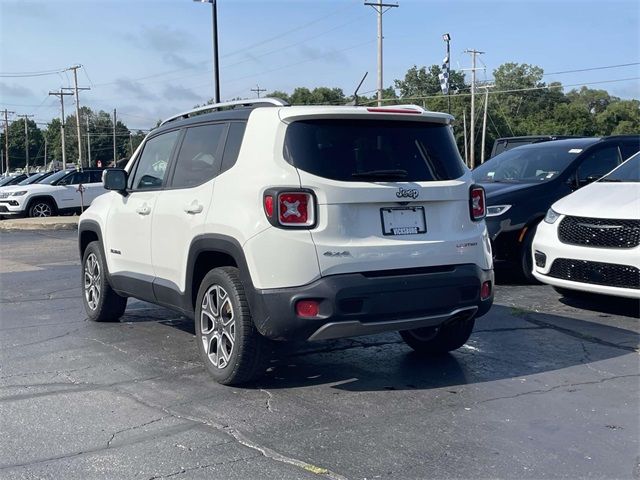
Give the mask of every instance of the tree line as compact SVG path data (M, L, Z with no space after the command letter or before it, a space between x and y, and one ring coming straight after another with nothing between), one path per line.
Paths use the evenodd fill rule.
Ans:
M508 136L547 135L602 136L620 134L636 134L640 132L640 100L622 100L602 90L583 87L564 92L560 82L544 83L544 69L535 65L512 63L505 63L494 70L488 97L485 153L489 153L495 138ZM432 111L448 111L455 116L454 130L457 143L461 152L465 151L463 116L470 125L471 87L463 72L452 70L450 74L450 93L448 97L442 94L438 76L442 68L438 65L420 67L413 65L404 76L382 92L386 104L414 103ZM91 152L91 164L95 166L98 160L105 166L113 160L113 120L109 113L102 111L95 112L83 106L80 110L83 152L83 159L89 159L88 130ZM33 120L28 120L30 165L43 165L46 137L47 161L62 161L60 119L53 119L42 130ZM267 95L281 98L294 105L315 104L339 105L354 101L352 97L339 88L320 87L312 89L298 86L291 93L275 90ZM11 169L24 167L26 159L24 122L16 119L9 127L9 153ZM118 120L116 124L116 155L118 159L127 158L144 138L143 131L132 132L125 124ZM66 117L65 136L68 163L74 163L78 157L75 114ZM479 159L485 84L477 83L475 151ZM375 104L377 96L359 96L359 104ZM4 147L4 132L0 137L0 146Z
M623 100L603 90L582 87L564 93L560 82L544 83L544 70L540 67L528 64L506 63L494 70L492 84L476 83L476 140L475 151L479 159L481 133L485 94L483 86L489 87L485 152L487 157L496 138L512 136L543 135L603 136L621 134L640 134L640 100ZM409 103L421 105L430 111L449 112L456 117L454 128L457 143L461 152L465 151L463 124L463 117L466 113L467 129L470 123L471 86L461 71L450 71L450 98L442 94L438 76L442 71L439 65L410 67L403 79L396 79L393 86L383 90L384 105ZM341 89L321 87L311 90L301 86L290 94L280 91L270 92L268 96L276 96L295 104L343 104L353 99L345 95ZM360 104L375 104L377 96L367 97L360 97Z

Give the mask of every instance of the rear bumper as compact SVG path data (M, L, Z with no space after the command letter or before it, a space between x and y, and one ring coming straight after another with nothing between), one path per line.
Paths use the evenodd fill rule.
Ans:
M494 278L492 270L484 270L473 264L444 266L345 274L324 277L310 284L296 288L256 290L252 302L253 314L258 330L268 338L280 340L320 340L435 326L457 319L484 315L492 306ZM296 303L302 299L319 301L319 315L312 318L299 317L295 310ZM484 300L480 300L480 287L484 281L490 281L492 286L491 296Z

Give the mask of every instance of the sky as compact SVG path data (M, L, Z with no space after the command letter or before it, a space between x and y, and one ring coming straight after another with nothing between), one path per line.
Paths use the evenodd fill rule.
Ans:
M30 115L43 124L60 115L60 102L48 92L73 85L73 72L55 73L75 64L83 65L78 71L79 86L91 88L80 92L80 105L110 112L116 107L119 117L132 129L149 129L160 119L189 109L213 97L211 4L184 0L57 0L39 1L0 0L0 109ZM485 52L479 59L478 80L490 80L494 69L505 62L530 63L544 68L544 82L560 81L569 88L602 88L619 97L640 99L640 4L637 0L398 0L399 7L384 13L384 86L392 86L394 79L402 79L409 67L441 64L445 54L444 32L451 34L451 64L453 69L470 68L470 57L464 49L476 49ZM377 24L375 11L361 0L218 0L218 10L221 99L256 97L255 88L292 92L295 87L338 87L351 95L365 72L369 73L359 93L373 94L377 84ZM74 113L73 97L65 97L65 114ZM598 68L633 63L637 65L611 68ZM15 76L36 72L39 76Z

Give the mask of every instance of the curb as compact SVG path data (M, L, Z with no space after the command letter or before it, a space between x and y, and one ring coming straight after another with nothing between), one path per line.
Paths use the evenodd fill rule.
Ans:
M25 218L0 220L0 231L20 231L43 230L77 230L78 226L79 216L72 216L53 217L39 218Z

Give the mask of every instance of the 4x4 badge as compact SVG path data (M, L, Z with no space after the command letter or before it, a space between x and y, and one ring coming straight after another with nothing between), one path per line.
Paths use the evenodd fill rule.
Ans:
M398 191L396 193L396 197L399 198L410 198L414 199L418 197L419 195L418 190L416 189L405 189L401 187L400 187Z

